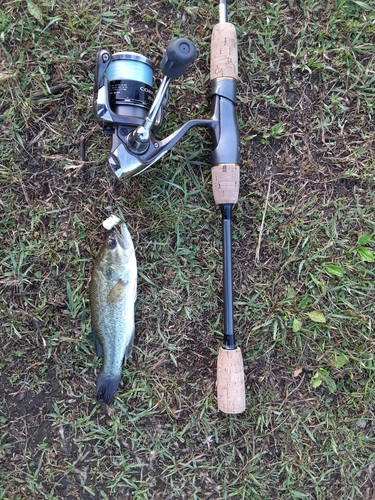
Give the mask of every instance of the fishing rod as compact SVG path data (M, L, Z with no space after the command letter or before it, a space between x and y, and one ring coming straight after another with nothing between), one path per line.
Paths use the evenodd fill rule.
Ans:
M217 388L218 408L225 413L241 413L246 409L243 360L240 348L236 346L234 331L233 303L232 256L232 238L231 234L232 208L238 199L240 178L239 159L239 134L235 107L238 73L238 60L236 31L234 25L227 21L227 5L226 0L220 0L219 7L219 23L214 26L211 39L211 57L210 74L212 103L213 109L218 109L219 121L221 129L218 137L214 138L214 144L215 148L212 154L212 185L215 202L220 207L222 216L223 287L224 317L224 336L223 345L219 350L217 366Z
M106 48L97 52L94 91L94 109L106 135L111 135L111 149L108 159L109 167L117 178L125 179L141 173L155 163L181 139L187 131L194 127L209 128L213 147L211 158L212 168L212 183L215 202L222 210L224 308L224 341L218 355L217 382L218 408L225 413L239 413L245 410L244 372L241 350L236 346L233 325L231 233L232 206L237 202L239 187L239 137L235 107L238 72L236 31L234 26L227 21L227 0L219 0L219 23L213 27L211 46L211 68L210 72L212 112L210 119L196 119L188 121L165 139L159 140L155 135L162 121L164 109L167 103L170 83L174 79L182 76L197 56L194 44L186 38L174 39L169 45L159 67L163 75L156 91L153 87L155 67L151 60L140 54L128 51L111 54Z

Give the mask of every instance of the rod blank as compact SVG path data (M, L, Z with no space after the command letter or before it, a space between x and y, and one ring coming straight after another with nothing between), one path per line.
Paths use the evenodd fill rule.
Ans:
M220 0L219 7L219 23L222 23L227 22L227 4L226 0Z
M231 204L221 205L222 219L222 241L223 263L223 287L224 309L224 334L223 347L226 349L236 349L234 333L233 308L233 292L232 269L232 245L231 228L232 206Z

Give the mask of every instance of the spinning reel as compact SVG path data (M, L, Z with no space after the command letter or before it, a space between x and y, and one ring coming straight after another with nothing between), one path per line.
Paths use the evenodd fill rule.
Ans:
M170 42L160 66L163 77L155 96L153 88L154 65L151 60L144 56L133 52L120 52L112 54L106 49L98 50L95 77L95 95L94 106L97 117L104 127L104 133L112 136L111 150L108 160L110 168L118 178L129 178L142 172L158 160L174 146L191 127L206 127L210 129L213 143L212 164L222 164L224 159L228 164L228 152L232 151L229 163L238 164L239 147L232 147L239 144L238 129L236 123L235 108L236 84L235 80L220 77L214 80L211 87L212 93L212 115L210 119L198 119L188 121L164 140L155 139L154 134L162 121L163 111L168 99L168 88L171 80L183 75L189 64L197 58L196 48L190 40L183 38Z

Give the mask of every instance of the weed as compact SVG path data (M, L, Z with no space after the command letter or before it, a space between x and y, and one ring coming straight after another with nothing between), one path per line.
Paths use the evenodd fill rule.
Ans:
M214 206L211 192L209 136L193 129L167 156L145 173L124 183L115 180L106 165L109 147L92 113L94 61L98 47L139 52L151 58L157 65L169 40L177 36L189 36L197 46L198 58L185 76L172 83L159 137L167 136L187 119L209 116L209 36L217 18L217 1L124 2L4 1L0 15L0 36L2 44L1 89L0 206L2 210L0 265L2 332L0 431L0 498L159 499L189 498L242 499L368 499L373 497L375 367L373 334L374 230L374 10L368 1L342 1L323 3L314 0L262 3L235 1L229 3L229 20L235 24L239 41L239 75L237 107L241 137L241 187L239 203L234 207L233 246L236 336L245 360L247 410L239 416L222 415L216 410L215 367L217 349L222 340L220 212ZM131 360L124 367L122 385L111 408L94 401L95 383L100 366L91 340L87 289L92 261L104 238L100 226L110 207L124 215L136 245L139 273L135 344ZM87 161L78 163L80 140L85 137ZM259 259L255 264L255 250L263 218Z

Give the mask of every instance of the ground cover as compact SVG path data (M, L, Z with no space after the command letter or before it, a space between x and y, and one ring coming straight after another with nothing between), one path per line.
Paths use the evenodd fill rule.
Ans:
M188 119L209 115L209 51L211 30L217 19L216 2L199 0L121 1L4 1L0 15L0 136L1 230L0 263L2 353L0 368L0 499L205 499L373 499L375 494L374 344L373 333L375 217L374 210L375 15L371 3L358 0L254 2L250 0L229 2L230 20L237 26L240 67L238 110L241 139L241 191L233 222L233 246L236 336L244 354L248 409L240 416L226 416L216 411L215 364L222 333L220 216L212 197L210 173L210 143L208 137L194 130L151 170L126 182L116 181L105 163L110 146L92 112L95 53L99 47L140 52L158 63L171 38L185 35L195 42L199 56L185 76L173 83L160 138ZM100 363L95 357L90 333L88 290L91 264L105 236L100 224L110 208L124 215L135 243L139 267L136 341L131 362L124 368L122 385L112 408L94 401L94 390ZM85 161L80 160L80 147L85 142Z

